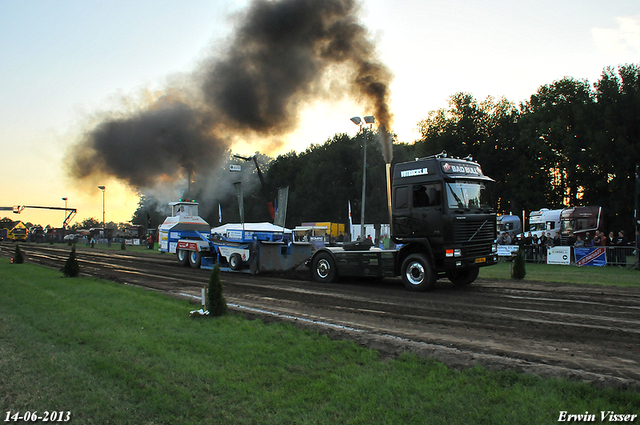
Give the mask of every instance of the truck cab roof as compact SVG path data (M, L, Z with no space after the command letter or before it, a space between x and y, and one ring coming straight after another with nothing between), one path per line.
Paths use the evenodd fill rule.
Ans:
M437 156L420 158L410 162L400 163L395 166L393 180L394 184L424 181L426 176L436 176L447 179L460 179L469 178L490 181L495 181L484 175L479 164L470 160Z

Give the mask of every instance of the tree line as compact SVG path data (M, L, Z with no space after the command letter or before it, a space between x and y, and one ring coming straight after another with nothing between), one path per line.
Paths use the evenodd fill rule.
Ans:
M541 208L558 208L583 205L603 206L603 218L607 229L632 231L635 187L635 166L640 163L640 64L605 68L596 83L568 77L540 87L529 99L517 105L507 99L490 97L480 101L468 93L457 93L450 97L448 107L432 111L418 125L421 138L413 143L393 143L393 164L439 153L444 150L451 156L464 157L470 155L480 163L485 174L495 179L494 196L498 213L522 215ZM321 144L312 144L303 152L288 152L273 159L259 154L259 165L264 177L264 186L256 183L245 195L245 221L271 221L266 203L274 201L279 187L290 187L286 226L293 227L304 222L323 221L347 223L349 201L354 223L359 223L362 181L364 136L362 132L353 137L340 133ZM367 133L367 179L365 223L387 223L385 168L377 133ZM231 194L215 200L205 217L211 224L218 221L217 203L222 206L225 222L239 222L237 202ZM154 227L162 219L153 200L142 197L132 223L146 224L150 216Z

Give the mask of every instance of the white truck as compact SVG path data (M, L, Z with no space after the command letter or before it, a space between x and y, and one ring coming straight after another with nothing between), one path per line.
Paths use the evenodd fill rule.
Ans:
M543 208L539 210L531 212L529 218L529 230L533 236L534 234L539 238L548 232L550 233L552 238L555 236L555 233L560 231L560 217L563 209L551 210L547 208Z

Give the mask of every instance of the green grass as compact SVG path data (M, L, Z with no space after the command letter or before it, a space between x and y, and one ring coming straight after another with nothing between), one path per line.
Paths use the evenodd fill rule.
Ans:
M490 372L480 368L453 370L436 361L405 355L393 360L382 361L376 352L345 341L337 341L285 324L267 324L233 315L216 318L188 318L193 305L160 294L91 278L63 278L60 272L29 264L15 265L2 257L0 269L0 415L8 411L71 411L72 423L93 424L381 424L532 424L555 423L561 410L577 413L609 411L638 413L640 394L634 390L600 389L590 385L506 372Z
M526 263L525 266L526 273L525 282L543 282L577 284L588 284L608 286L627 287L635 287L640 288L640 272L634 269L620 268L615 266L593 267L584 267L530 263ZM488 279L511 279L510 268L513 263L500 261L497 265L480 268L479 278Z

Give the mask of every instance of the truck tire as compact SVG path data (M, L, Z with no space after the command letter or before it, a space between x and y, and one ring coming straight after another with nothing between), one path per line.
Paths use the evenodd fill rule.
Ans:
M196 251L189 251L188 255L189 263L193 268L200 268L201 262L201 253Z
M456 286L463 286L471 284L477 277L479 273L479 268L471 268L469 269L464 269L449 271L446 274L448 279Z
M236 271L241 269L242 263L242 259L239 253L234 253L230 256L229 261L229 265L231 269Z
M328 253L324 252L319 252L313 259L311 268L311 272L314 278L314 280L320 283L332 283L336 281L337 275L337 270L335 262L332 256Z
M182 250L177 250L176 253L179 265L183 266L187 266L189 263L189 258L188 251Z
M431 264L423 254L410 254L403 262L401 268L401 273L403 282L406 288L411 291L426 291L433 288L437 280L437 276Z

